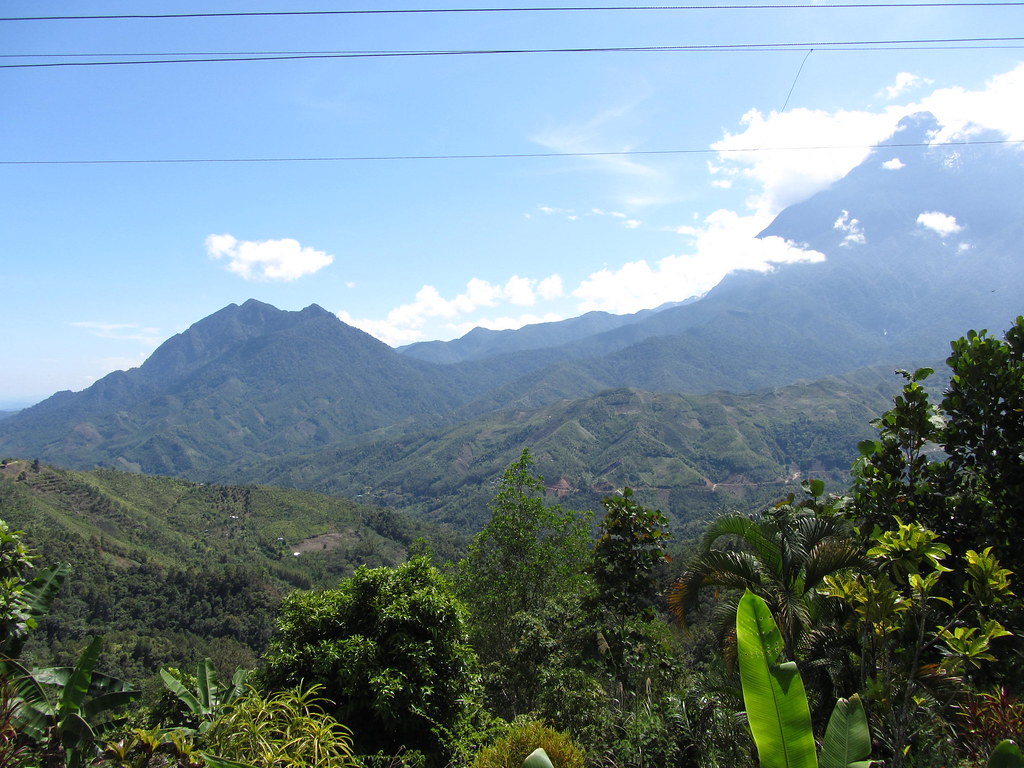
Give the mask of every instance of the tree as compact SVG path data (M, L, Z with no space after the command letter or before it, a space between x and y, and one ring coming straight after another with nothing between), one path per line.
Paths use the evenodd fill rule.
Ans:
M963 541L963 548L994 545L1012 569L1019 570L1024 564L1024 542L1019 531L1020 520L1024 517L1024 319L1022 315L1000 340L986 331L970 333L951 343L952 355L946 360L952 375L941 406L947 420L941 436L951 488L946 493L955 498L955 515L950 521L950 531L937 530L955 546Z
M926 368L914 372L898 371L907 380L893 407L877 421L878 437L860 444L861 456L853 467L852 509L861 520L864 537L870 537L873 526L884 531L896 531L903 522L920 524L935 534L957 557L993 547L1008 570L1020 573L1024 567L1024 540L1019 533L1019 522L1024 513L1024 317L1019 317L1001 340L985 331L971 331L951 344L952 355L946 360L952 377L939 408L931 403L922 382L934 372ZM1020 632L1024 625L1024 604L1010 598L993 611L1013 635L1018 652L1009 655L1004 664L983 671L987 674L1011 680L1020 678ZM961 568L939 584L940 596L956 599L962 593L966 578Z
M83 651L74 667L61 667L27 670L16 662L8 660L0 664L0 672L13 678L20 694L21 705L15 716L15 729L40 746L45 764L52 765L62 762L69 768L80 768L90 763L97 754L104 735L116 722L110 714L138 698L140 692L131 690L121 681L94 671L103 645L97 636Z
M822 499L824 485L819 480L805 484L810 497L794 505L793 495L758 515L728 514L712 522L702 538L697 554L669 591L669 605L678 620L685 623L687 613L697 607L701 589L707 585L741 590L748 589L765 600L781 632L786 656L796 658L801 641L809 631L827 620L828 606L820 590L826 576L860 567L865 563L863 550L854 539L851 525L833 510L831 503ZM730 626L735 626L735 601L730 601L731 611L725 615Z
M35 558L23 541L21 531L11 531L6 522L0 519L0 658L9 659L18 658L29 634L37 625L38 618L47 612L50 604L70 571L70 566L63 564L44 569L33 579L30 574Z
M940 411L930 401L928 393L922 383L935 372L930 368L921 368L912 373L901 369L895 372L906 380L901 393L894 398L893 407L873 423L878 430L878 439L862 441L859 445L860 456L853 466L852 508L858 518L866 524L866 534L874 526L884 529L892 528L896 518L917 520L939 532L947 531L949 501L942 486L942 465L933 460L945 423Z
M458 590L471 612L473 641L483 663L501 663L517 639L518 614L542 611L549 602L561 596L579 591L586 582L585 569L589 556L590 536L588 516L544 504L545 481L533 473L534 461L528 450L524 449L519 459L506 470L491 506L492 518L473 540L467 558L459 564Z
M333 716L353 730L356 750L364 755L384 751L391 756L400 748L424 752L431 763L445 765L480 700L476 658L467 640L464 609L454 596L449 583L423 556L398 566L372 569L362 567L336 589L317 592L295 592L283 602L276 635L265 657L264 684L277 691L301 685L323 685L320 694L334 704Z
M667 518L658 510L647 509L633 500L633 489L626 487L619 496L605 497L602 502L607 512L600 524L600 536L594 548L592 571L597 586L599 602L613 612L622 615L636 614L650 608L658 587L659 568L668 558L665 549L665 542L670 536Z

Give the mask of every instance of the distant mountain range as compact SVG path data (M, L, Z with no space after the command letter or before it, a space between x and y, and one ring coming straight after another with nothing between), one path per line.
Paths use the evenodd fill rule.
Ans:
M541 469L565 500L591 503L601 494L628 483L646 487L645 502L704 511L722 501L723 484L775 492L798 471L837 471L847 466L856 440L898 385L879 372L942 361L950 340L973 328L1003 331L1024 308L1024 219L1018 213L1024 186L1024 152L1001 145L918 147L936 126L930 115L910 117L893 140L824 192L784 210L760 237L777 236L826 254L825 262L781 265L769 273L734 272L701 299L621 317L599 312L513 331L475 330L460 339L392 349L316 305L288 313L254 300L225 308L165 342L140 368L111 374L80 393L63 392L0 422L0 455L35 457L76 469L102 466L228 482L274 482L358 495L471 527L479 523L493 480L523 447L537 447Z

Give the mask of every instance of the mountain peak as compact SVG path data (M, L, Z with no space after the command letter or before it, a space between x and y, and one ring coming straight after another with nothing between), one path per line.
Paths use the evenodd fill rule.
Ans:
M941 125L935 115L927 111L922 111L906 116L900 120L892 137L885 141L879 146L900 146L925 144L941 129Z

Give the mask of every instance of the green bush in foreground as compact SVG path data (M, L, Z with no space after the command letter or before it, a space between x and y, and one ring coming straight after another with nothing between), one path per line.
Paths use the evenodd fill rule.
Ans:
M539 721L519 720L512 724L507 734L479 752L472 764L472 768L520 768L526 758L537 748L543 748L555 768L584 768L584 752L572 739L568 734L554 730Z

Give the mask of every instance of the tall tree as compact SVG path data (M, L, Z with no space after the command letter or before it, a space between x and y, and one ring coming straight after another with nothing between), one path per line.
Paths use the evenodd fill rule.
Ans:
M528 449L524 449L519 459L506 470L491 505L492 518L471 543L468 556L459 566L459 592L471 610L476 645L483 661L494 661L504 656L516 639L516 613L540 611L553 599L578 590L585 581L584 571L589 557L589 515L563 510L557 505L545 505L544 498L546 488L543 478L534 474L534 461Z
M950 521L952 531L939 531L955 544L961 541L971 546L995 545L1006 563L1016 570L1024 566L1024 542L1019 532L1020 521L1024 515L1024 317L1019 317L1001 340L986 331L969 333L951 344L952 354L947 360L952 376L941 406L948 421L941 435L956 502L956 517Z
M458 564L458 592L470 609L472 641L483 665L486 688L491 706L502 716L511 717L537 708L538 672L533 660L537 654L552 656L552 649L539 647L536 629L557 613L564 622L565 612L581 612L580 594L589 582L585 571L590 552L589 515L561 510L559 505L545 505L545 481L534 473L534 460L526 448L518 460L507 468L491 506L492 518L472 542L467 558Z
M277 634L265 658L264 682L277 691L300 685L323 685L321 695L335 704L334 715L353 731L357 750L365 754L384 751L389 755L402 748L424 752L430 765L445 765L479 701L479 681L476 659L468 642L462 605L456 600L447 580L422 556L394 568L361 569L334 590L294 593L284 601Z
M667 518L661 511L644 508L633 499L633 490L627 487L617 496L605 497L602 502L607 512L600 524L600 536L594 548L592 569L600 603L615 613L626 615L639 613L651 607L658 590L659 567L666 561L665 541L670 537Z

